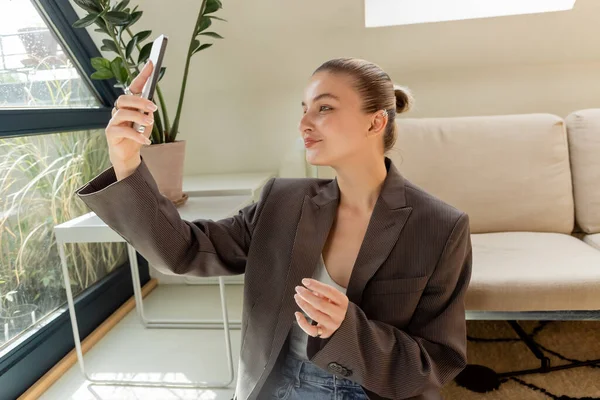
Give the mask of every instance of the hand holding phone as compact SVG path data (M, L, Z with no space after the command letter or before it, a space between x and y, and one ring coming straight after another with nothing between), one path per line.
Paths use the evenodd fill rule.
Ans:
M155 89L159 78L166 47L168 42L168 36L162 34L154 40L151 50L149 58L153 65L153 69L152 73L146 82L142 90L141 97L153 101ZM137 122L133 122L133 129L141 133L145 132L145 127ZM150 112L140 110L146 115Z

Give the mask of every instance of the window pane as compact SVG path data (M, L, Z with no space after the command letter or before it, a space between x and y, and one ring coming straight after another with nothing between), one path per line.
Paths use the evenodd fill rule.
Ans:
M110 165L105 137L103 130L96 130L35 136L0 139L0 352L24 330L35 324L66 301L66 295L60 261L52 227L90 211L87 207L73 192ZM74 295L93 284L127 260L125 243L65 244L65 251Z
M484 1L476 0L365 0L365 27L377 27L447 21L537 13L563 11L572 9L576 0L551 0L535 1L513 0L490 0Z
M0 0L0 108L15 107L23 108L56 107L98 107L100 103L81 77L70 58L64 51L30 0Z

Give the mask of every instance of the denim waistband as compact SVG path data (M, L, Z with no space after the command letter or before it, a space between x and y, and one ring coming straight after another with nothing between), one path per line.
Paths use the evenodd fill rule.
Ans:
M347 379L339 377L324 370L308 360L299 359L289 354L285 358L280 372L287 377L320 384L332 386L360 387L359 384Z

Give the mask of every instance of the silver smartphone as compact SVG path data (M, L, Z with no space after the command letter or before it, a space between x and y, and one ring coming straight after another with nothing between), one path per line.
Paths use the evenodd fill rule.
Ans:
M141 97L153 101L155 89L158 81L162 64L168 41L168 36L162 34L153 41L149 58L153 64L153 72L146 82L141 93ZM137 131L141 133L145 132L145 127L135 122L132 127ZM151 112L142 111L142 112L147 115Z

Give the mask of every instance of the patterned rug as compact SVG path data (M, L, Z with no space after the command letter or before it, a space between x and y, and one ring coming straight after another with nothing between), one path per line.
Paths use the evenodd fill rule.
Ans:
M551 399L570 400L575 399L600 400L600 365L596 365L529 375L524 375L503 380L498 389L487 393L476 393L459 386L454 382L447 385L441 392L445 400L542 400ZM538 360L505 321L467 321L467 329L469 340L467 349L469 364L478 364L491 368L498 373L533 368L539 368L540 364ZM600 321L521 321L520 324L526 332L533 334L536 342L548 349L544 352L551 361L551 366L569 364L565 359L587 360L600 359ZM488 339L509 339L502 341L488 341Z

